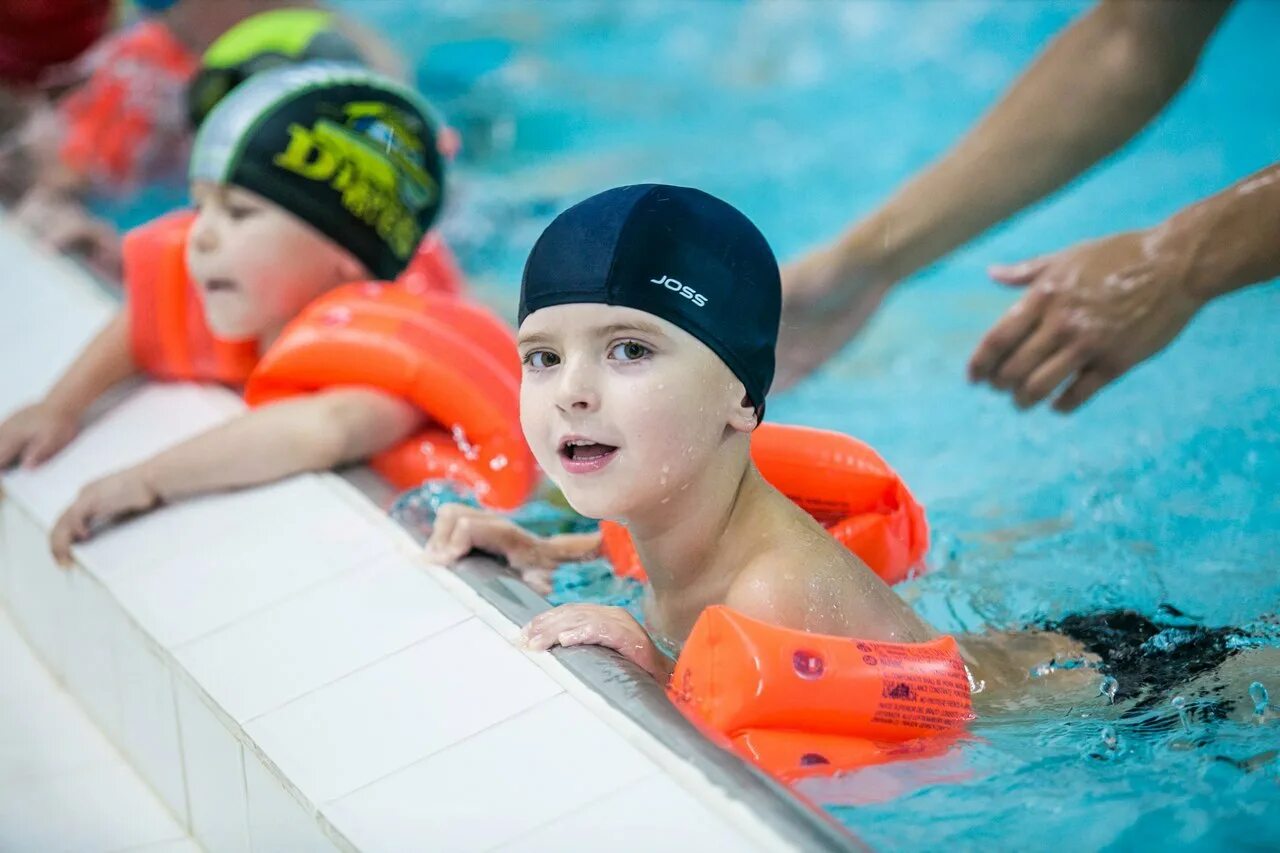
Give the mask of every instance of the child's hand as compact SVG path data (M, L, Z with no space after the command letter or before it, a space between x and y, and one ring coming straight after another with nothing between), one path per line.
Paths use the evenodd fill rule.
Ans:
M65 568L71 565L70 549L73 543L86 540L99 529L127 515L143 513L155 507L160 501L160 496L137 470L133 468L106 477L89 484L82 488L74 502L63 513L55 525L50 537L51 549L56 560Z
M426 545L424 556L431 562L447 565L455 563L475 548L503 556L525 583L541 595L551 592L551 577L561 560L549 540L531 534L512 521L494 512L457 504L445 504L438 512L431 536Z
M79 431L79 420L75 415L59 409L45 402L41 402L18 410L0 424L0 469L4 469L20 462L23 467L33 467L49 459L69 443Z
M645 630L628 611L621 607L590 604L570 604L556 607L539 614L522 630L525 643L530 650L545 651L554 646L598 645L613 649L660 680L665 680L667 676L664 659Z

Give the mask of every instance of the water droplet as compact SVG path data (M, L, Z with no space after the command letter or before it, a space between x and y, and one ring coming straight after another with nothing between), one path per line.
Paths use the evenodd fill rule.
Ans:
M493 471L498 471L504 469L510 462L504 454L498 454L490 461L489 466Z
M1255 681L1250 686L1248 692L1250 697L1254 704L1254 715L1261 716L1265 715L1270 705L1269 698L1269 694L1265 686L1261 682Z
M793 667L799 676L808 680L813 680L821 677L825 670L825 664L823 658L818 653L802 649L794 652L793 657Z
M1108 725L1103 727L1100 733L1100 739L1104 747L1110 751L1116 751L1118 747L1118 736L1115 730L1112 726Z
M1180 722L1184 730L1189 732L1191 728L1190 726L1189 715L1186 706L1186 699L1182 696L1176 696L1171 700L1171 704L1177 712L1179 717Z
M1110 703L1114 704L1115 698L1118 691L1118 682L1113 676L1105 676L1100 684L1099 693L1107 697Z
M352 318L352 311L347 306L333 306L323 312L320 318L321 323L325 325L332 326L345 325L351 322Z

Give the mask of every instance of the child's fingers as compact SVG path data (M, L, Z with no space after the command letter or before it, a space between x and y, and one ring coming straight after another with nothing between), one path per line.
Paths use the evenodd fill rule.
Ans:
M74 541L83 537L82 531L87 528L82 516L84 509L78 502L67 509L56 523L50 535L50 545L53 556L60 566L67 569L72 565L70 549Z
M425 547L424 555L429 561L446 564L455 562L471 550L472 546L466 530L469 520L483 514L482 510L460 504L446 504L440 508L433 525L432 533Z
M543 596L549 595L553 588L553 570L547 569L523 569L521 573L521 580L536 593Z
M33 467L41 464L46 461L56 453L60 446L56 437L46 434L36 436L28 442L23 455L22 463L23 467Z
M596 612L599 608L595 605L570 604L552 608L537 615L526 626L522 632L527 647L536 651L544 651L559 643L559 637L567 631L586 625L597 618Z
M20 435L15 432L6 434L0 431L0 469L8 468L18 462L24 450L25 436Z

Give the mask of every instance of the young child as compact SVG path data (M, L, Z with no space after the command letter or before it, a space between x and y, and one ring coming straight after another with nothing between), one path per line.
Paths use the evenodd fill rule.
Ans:
M518 346L525 366L521 395L521 425L538 462L580 514L625 522L650 580L643 627L623 608L584 604L559 606L540 614L523 631L529 649L588 644L609 646L664 681L703 609L721 603L758 620L805 631L874 641L923 642L938 635L876 575L760 475L748 454L750 432L760 423L773 372L780 303L779 271L769 246L751 222L731 206L695 189L642 184L608 190L565 211L545 230L528 259L522 284ZM1182 653L1139 657L1133 651L1161 628L1131 613L1074 617L1046 630L959 638L962 655L984 703L1043 685L1063 702L1098 701L1099 673L1078 664L1109 664L1121 682L1120 697L1161 690L1212 670L1233 654L1227 629L1192 629L1179 642ZM427 558L447 565L476 548L501 554L525 574L542 575L560 563L597 557L601 542L598 533L539 539L496 514L455 506L443 507L427 546Z
M40 464L73 439L90 404L112 385L141 372L164 378L253 384L260 358L267 362L283 329L314 300L340 285L372 279L392 280L407 266L443 201L443 172L429 109L409 90L356 66L313 64L264 72L238 87L208 117L197 139L191 169L194 222L178 213L137 230L160 248L136 252L138 269L126 268L126 305L39 403L17 412L0 425L0 466ZM263 483L305 471L323 470L369 457L403 442L426 424L426 413L405 395L356 376L309 394L262 406L133 467L87 485L57 523L51 536L54 555L67 562L70 546L112 520L197 494ZM515 347L498 332L491 346L511 349L510 426L516 433ZM173 328L156 330L156 315L183 304ZM479 311L443 295L453 312L472 316ZM356 288L362 299L377 299L384 288Z
M0 158L0 175L31 184L21 189L13 211L16 220L45 245L77 256L108 277L119 274L119 236L114 227L85 207L89 198L120 200L151 184L171 184L184 172L194 130L188 123L189 84L196 87L198 115L242 77L271 63L312 59L354 59L397 80L403 76L403 61L378 37L313 0L134 0L149 16L110 35L78 62L82 79L56 102L34 110L8 155Z

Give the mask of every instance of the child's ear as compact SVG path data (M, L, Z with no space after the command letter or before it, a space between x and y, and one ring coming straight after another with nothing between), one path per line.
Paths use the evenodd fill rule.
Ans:
M751 433L759 424L758 410L744 391L739 403L731 412L729 420L730 427L738 432Z

